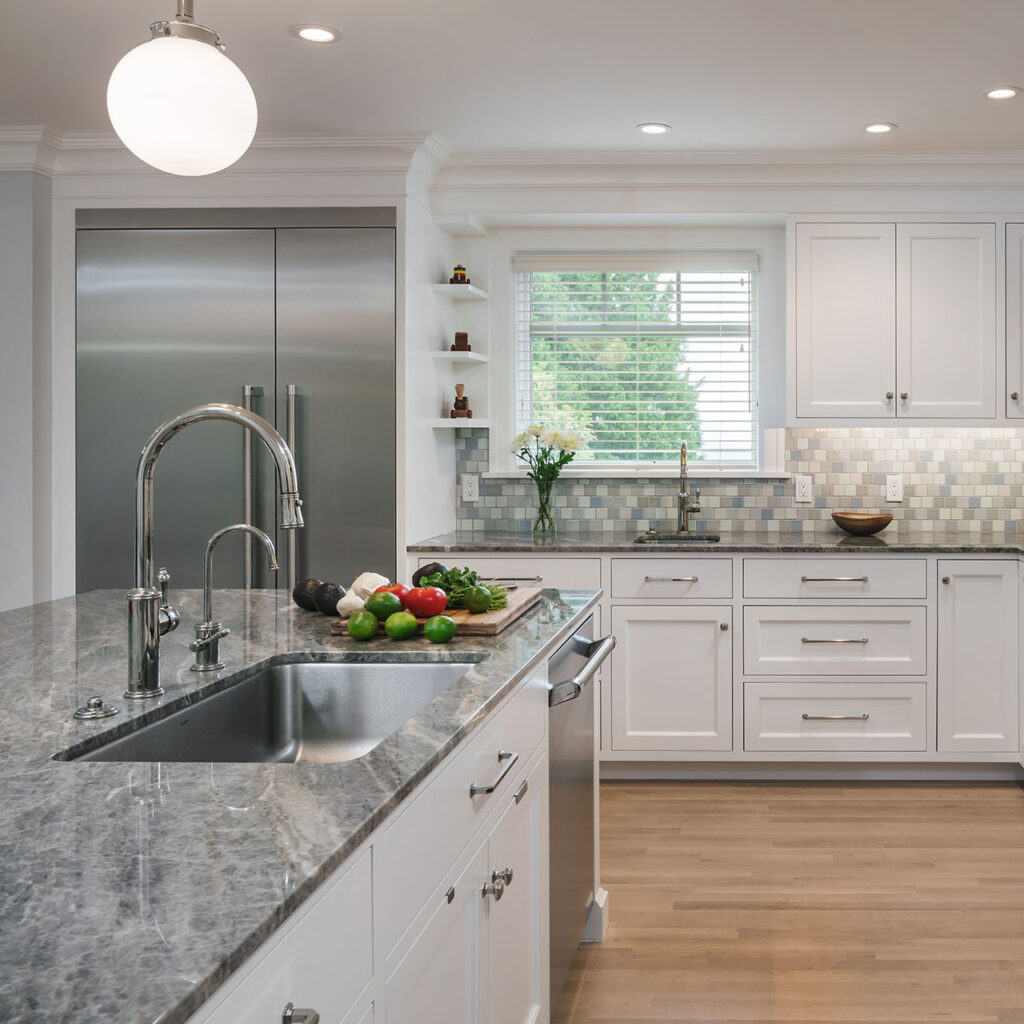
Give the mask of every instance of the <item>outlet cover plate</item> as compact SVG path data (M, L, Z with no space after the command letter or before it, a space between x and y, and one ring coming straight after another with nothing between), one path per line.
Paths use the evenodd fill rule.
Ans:
M462 500L465 502L478 502L480 499L479 486L479 477L477 474L463 473L461 478L462 486Z
M812 477L809 475L795 475L795 502L800 503L809 503L813 501L812 488Z
M886 502L903 502L903 481L901 475L886 475Z

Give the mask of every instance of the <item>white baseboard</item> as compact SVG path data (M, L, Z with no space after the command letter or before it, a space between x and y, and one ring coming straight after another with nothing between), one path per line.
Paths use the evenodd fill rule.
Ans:
M588 909L586 922L581 942L594 943L603 942L608 924L608 892L603 888L598 888L597 892Z
M923 781L1024 782L1024 770L1019 765L1002 763L984 764L944 763L882 763L818 764L775 762L747 763L707 762L602 762L600 766L600 781L686 780L700 781Z

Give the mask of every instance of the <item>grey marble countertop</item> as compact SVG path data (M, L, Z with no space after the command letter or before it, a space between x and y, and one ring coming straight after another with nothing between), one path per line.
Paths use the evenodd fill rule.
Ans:
M506 553L632 553L723 552L862 553L866 552L971 553L1004 553L1024 556L1024 538L1010 532L970 529L966 526L941 527L929 530L906 523L894 523L878 534L871 536L852 536L829 523L804 531L770 531L766 530L722 531L720 542L693 542L638 544L633 540L647 528L645 522L613 530L556 531L554 537L536 538L529 532L489 531L464 531L442 534L408 546L410 553L452 551ZM663 525L662 531L674 530L674 524Z
M546 590L539 605L498 637L456 639L444 646L420 640L358 642L330 634L330 619L295 609L285 591L217 592L218 615L233 631L221 646L228 667L211 679L190 672L187 644L202 607L198 591L171 592L182 613L182 627L162 640L164 697L140 706L125 701L126 619L123 592L101 591L0 614L0 1016L6 1022L169 1024L185 1021L274 929L387 817L428 773L582 620L600 592ZM128 729L134 719L159 717L276 660L350 661L381 652L426 660L456 660L463 654L483 655L479 664L369 754L344 764L161 764L52 761L50 755L94 737ZM71 713L96 693L122 709L116 717L98 723L74 721Z

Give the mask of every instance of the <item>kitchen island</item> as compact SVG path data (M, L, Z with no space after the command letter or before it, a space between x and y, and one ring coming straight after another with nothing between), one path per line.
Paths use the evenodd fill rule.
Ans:
M545 590L540 604L498 637L457 639L447 645L379 640L359 644L330 634L330 619L295 609L284 591L217 592L218 610L233 634L221 646L228 667L212 679L189 671L188 626L201 618L201 595L193 590L173 594L184 628L162 639L164 697L154 701L123 701L126 652L123 592L100 591L0 614L2 645L0 741L0 1007L5 1021L125 1022L174 1024L188 1020L315 893L500 706L586 616L598 599L596 592ZM55 753L129 729L218 689L276 659L330 661L382 655L438 660L480 659L467 674L368 754L340 764L93 763L51 760ZM98 722L75 721L71 714L96 693L120 709L118 716Z

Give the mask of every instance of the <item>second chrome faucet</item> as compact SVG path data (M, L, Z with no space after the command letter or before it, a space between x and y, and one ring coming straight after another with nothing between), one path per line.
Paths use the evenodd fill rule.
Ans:
M203 621L195 626L195 638L188 647L196 655L191 671L203 672L223 669L225 665L220 659L219 647L221 639L231 634L230 630L221 626L221 622L214 621L212 606L213 576L213 555L216 544L227 534L237 531L249 533L262 542L268 554L269 568L275 571L278 567L274 543L265 532L250 524L238 523L223 528L212 535L207 544L205 558L203 601Z

